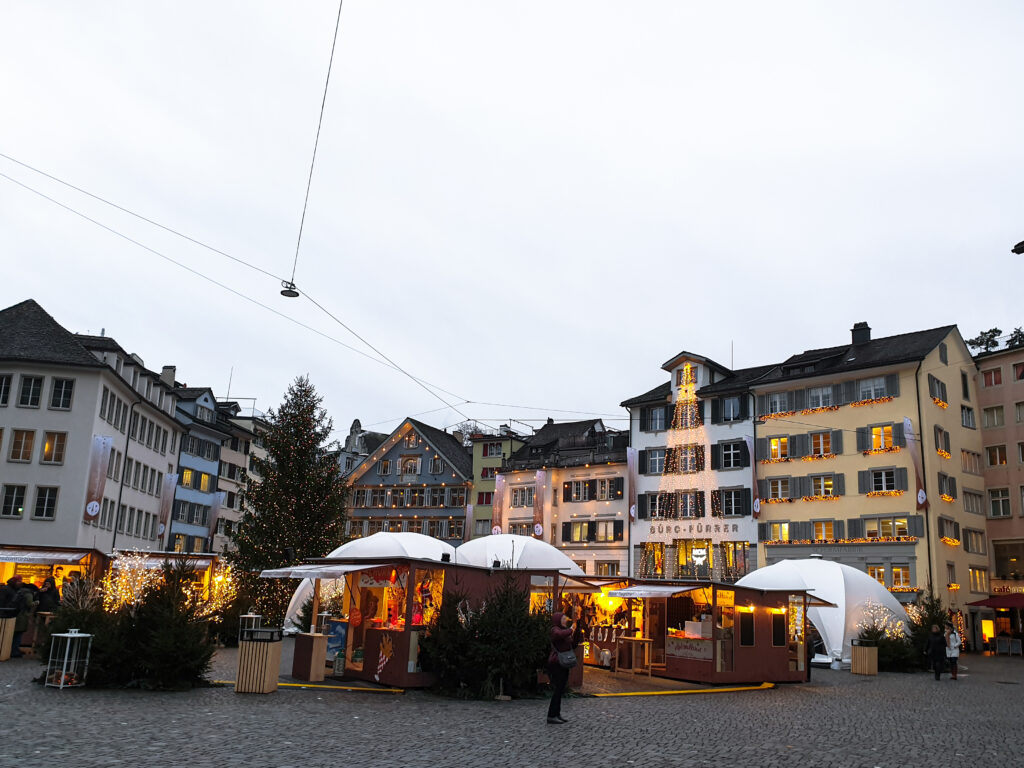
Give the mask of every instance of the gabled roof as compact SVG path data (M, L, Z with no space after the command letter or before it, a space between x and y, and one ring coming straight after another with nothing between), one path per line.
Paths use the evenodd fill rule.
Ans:
M119 352L127 357L128 353L119 345L117 341L110 337L76 333L75 338L84 346L88 349L109 352Z
M566 438L580 436L600 424L600 428L596 431L605 431L602 420L600 418L574 422L548 423L526 440L527 446L543 446Z
M472 458L460 441L450 434L412 418L406 418L420 436L425 438L443 457L453 468L467 479L472 479L473 475Z
M672 370L678 363L682 359L689 359L697 361L714 368L723 374L727 374L731 371L729 369L704 356L693 354L684 350L679 353L665 362L661 367L665 370Z
M387 439L388 435L384 433L366 431L361 434L361 437L368 453L372 453L374 451Z
M778 366L770 373L756 380L758 385L769 385L777 382L821 376L835 376L854 371L920 361L924 358L956 328L955 324L936 328L875 339L859 344L848 344L840 346L806 351L792 356Z
M619 406L628 407L649 403L658 403L663 402L671 396L671 382L665 382L643 394L628 399L621 402Z
M725 393L743 392L749 389L751 385L775 369L778 365L766 365L736 370L729 376L721 380L700 388L697 393L700 397Z
M179 400L193 400L197 399L207 392L210 392L212 398L213 396L212 388L207 387L179 387L174 389L174 393L178 396Z
M99 368L106 368L105 364L89 353L73 334L64 328L35 301L30 299L0 311L0 360L49 363L63 365Z

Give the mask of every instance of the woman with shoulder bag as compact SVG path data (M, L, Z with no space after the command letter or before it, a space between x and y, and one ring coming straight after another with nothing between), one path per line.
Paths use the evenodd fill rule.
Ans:
M957 681L958 667L958 659L962 642L958 632L955 629L951 622L947 622L945 636L947 661L949 665L952 679Z
M571 619L562 612L555 612L552 617L552 627L550 631L551 649L547 664L547 671L554 690L548 709L547 724L562 724L568 721L561 716L560 706L563 694L567 684L570 670L577 662L574 652L573 632Z

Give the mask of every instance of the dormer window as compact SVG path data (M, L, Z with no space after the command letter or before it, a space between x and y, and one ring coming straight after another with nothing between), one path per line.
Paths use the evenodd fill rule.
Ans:
M411 432L405 436L404 440L404 444L406 448L416 448L418 444L418 439L415 433Z

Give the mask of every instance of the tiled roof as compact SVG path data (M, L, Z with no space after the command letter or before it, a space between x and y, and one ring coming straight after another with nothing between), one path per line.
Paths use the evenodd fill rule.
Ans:
M472 458L461 442L455 439L451 434L409 417L407 421L411 424L418 434L427 439L444 457L453 467L465 477L469 479L473 478L472 463Z
M367 453L372 453L387 439L388 435L383 433L366 431L361 434Z
M100 336L85 334L74 334L76 339L87 349L109 352L117 352L125 355L129 354L112 338L107 336Z
M0 311L0 360L51 363L65 365L101 368L105 366L80 343L73 334L64 328L35 301L30 299Z
M671 396L671 382L666 381L645 393L625 400L619 404L623 407L628 407L641 404L662 402Z
M686 358L699 361L724 373L729 372L729 369L706 357L701 355L697 355L683 350L671 358L662 365L662 369L669 370L682 358Z
M174 390L175 394L182 400L191 400L199 398L206 392L211 391L209 387L179 387Z
M777 365L766 365L736 370L729 376L717 382L705 386L699 389L697 395L705 396L723 393L741 392L746 390L754 383L777 367Z
M581 436L598 424L604 425L599 418L581 421L554 423L545 424L541 429L527 439L527 445L534 446L546 445L568 437Z

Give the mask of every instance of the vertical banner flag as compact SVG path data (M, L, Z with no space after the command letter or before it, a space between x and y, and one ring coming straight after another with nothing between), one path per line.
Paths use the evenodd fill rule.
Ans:
M533 500L533 535L539 538L543 538L544 530L544 523L543 512L547 473L545 470L538 470L535 474L535 484Z
M637 495L638 468L639 452L635 447L628 447L626 451L627 467L627 494L629 517L631 521L636 519L638 502Z
M226 492L220 491L213 494L210 510L208 524L209 533L212 545L212 539L216 532L216 528L221 509L225 501L226 496Z
M179 475L175 473L169 473L164 475L160 499L158 531L158 537L163 537L169 526L170 518L174 500L175 491L178 483ZM167 542L165 539L163 546L166 551Z
M753 436L745 436L744 438L747 446L749 459L752 472L751 478L752 488L752 517L755 519L759 518L761 503L759 496L757 479L756 474L756 467L757 463L755 459Z
M914 431L910 417L905 417L903 421L905 439L914 465L916 481L916 510L928 509L930 505L924 488L922 468L922 455L920 439Z
M463 531L463 540L468 541L474 534L473 527L474 529L474 505L471 503L466 503L466 520Z
M113 438L104 436L94 435L91 443L85 505L83 512L83 521L88 523L97 522L101 507L112 446Z
M503 518L505 487L506 489L506 480L504 475L498 474L495 480L495 488L492 498L492 534L496 535L502 533L504 529Z

